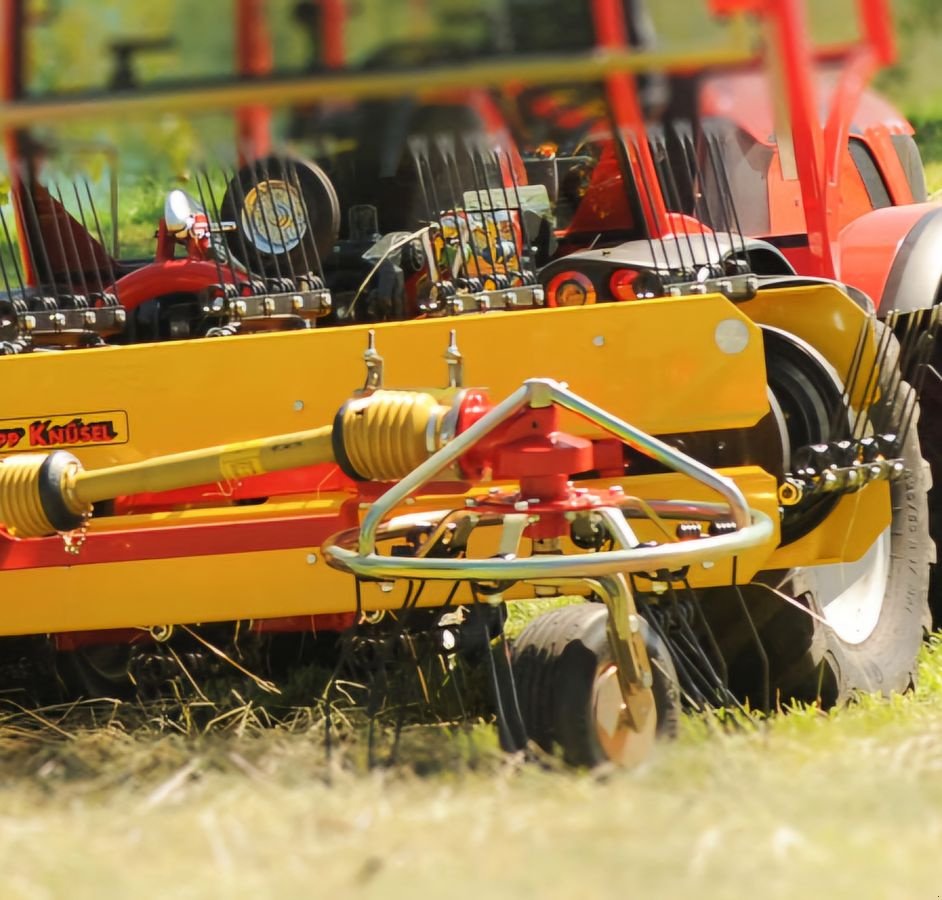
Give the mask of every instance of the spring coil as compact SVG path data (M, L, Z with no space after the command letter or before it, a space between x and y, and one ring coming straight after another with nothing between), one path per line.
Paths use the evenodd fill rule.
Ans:
M440 420L443 409L430 394L400 391L376 391L369 399L369 403L350 402L342 411L342 432L343 448L354 470L364 479L386 481L401 479L425 460L430 455L427 438L430 422ZM438 424L434 424L433 438L437 439Z
M23 538L44 536L54 534L56 530L47 517L40 498L39 483L40 469L46 459L45 455L37 454L9 456L0 462L0 520L12 535Z

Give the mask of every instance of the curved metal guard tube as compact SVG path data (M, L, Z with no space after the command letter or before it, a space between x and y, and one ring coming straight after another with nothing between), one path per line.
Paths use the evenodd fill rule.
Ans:
M738 529L747 527L750 521L750 511L743 494L733 481L673 447L613 416L601 408L555 383L550 381L551 397L555 403L605 428L633 448L679 473L687 475L716 491L728 501L732 517ZM545 385L545 380L534 380Z
M589 578L628 572L644 572L725 558L768 541L773 536L773 522L762 512L753 511L751 524L730 534L654 546L642 546L612 551L561 556L545 555L511 559L464 559L393 557L371 553L365 554L334 544L325 545L324 552L330 564L359 576L377 579L418 578L432 580L509 580L534 580L546 578Z
M530 379L468 429L446 445L386 492L372 504L360 530L359 551L363 557L373 552L376 531L382 519L408 496L461 456L478 441L526 405L546 407L555 403L574 412L605 429L641 452L675 471L685 474L715 490L729 502L731 518L740 530L750 524L750 511L744 496L736 484L691 457L621 420L572 392L553 379Z

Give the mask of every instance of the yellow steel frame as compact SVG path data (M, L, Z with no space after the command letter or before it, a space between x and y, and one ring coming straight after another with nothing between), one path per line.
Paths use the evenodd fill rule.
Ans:
M375 326L377 349L385 358L385 378L389 387L435 386L445 379L443 356L450 330L456 328L468 385L486 386L495 400L504 397L528 377L548 376L568 382L573 389L614 414L656 435L752 427L769 411L761 334L751 315L809 337L840 371L867 316L840 290L828 286L781 290L738 307L717 294L543 311L500 312ZM76 452L89 469L265 435L296 431L331 422L338 407L363 380L366 327L349 327L15 357L3 362L10 412L18 418L101 409L125 411L130 439L126 444L92 446ZM314 542L307 548L3 571L4 602L0 612L0 634L11 634L348 611L354 608L353 580L326 567ZM889 522L885 485L873 485L840 501L837 511L801 543L777 550L774 544L743 555L736 566L740 582L767 568L858 558ZM349 493L285 498L257 506L183 510L91 521L92 532L225 521L234 524L282 516L336 515ZM660 475L619 479L626 491L647 498L713 499L682 475ZM727 469L755 508L778 520L777 480L759 468ZM367 584L362 597L365 609L399 606L402 592ZM740 323L747 340L740 352L725 352L715 338L731 321ZM691 572L693 583L706 586L731 583L729 563ZM451 508L464 500L453 496L419 498L417 508ZM813 321L842 322L843 338L831 340L832 328L815 331ZM567 430L591 435L591 425L573 418L565 423ZM442 599L431 589L422 598L430 605Z

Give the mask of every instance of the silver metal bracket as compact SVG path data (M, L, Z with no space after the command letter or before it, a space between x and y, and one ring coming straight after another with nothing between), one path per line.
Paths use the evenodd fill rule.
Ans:
M449 342L444 355L446 361L448 372L448 388L458 388L463 387L463 358L457 344L456 329L451 329L449 335Z
M375 349L375 331L371 328L368 333L368 345L363 357L366 368L366 376L363 391L374 391L383 388L384 382L383 368L384 364L383 358Z

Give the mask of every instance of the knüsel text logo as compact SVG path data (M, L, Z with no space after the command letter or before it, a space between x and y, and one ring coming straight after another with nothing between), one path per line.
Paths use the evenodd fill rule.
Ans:
M79 413L0 420L0 453L15 451L20 452L42 449L75 448L98 445L126 443L128 439L127 413L118 410L87 413Z

